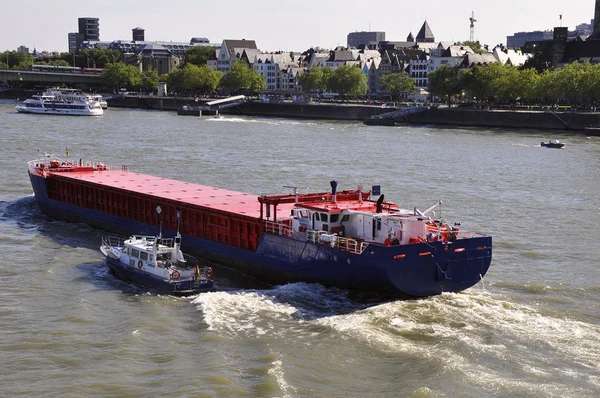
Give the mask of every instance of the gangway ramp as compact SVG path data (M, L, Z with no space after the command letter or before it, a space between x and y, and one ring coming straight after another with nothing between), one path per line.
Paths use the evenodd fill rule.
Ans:
M425 111L429 108L426 107L407 107L409 108L405 108L388 112L378 115L379 117L396 119L407 116L411 114L418 113Z
M429 107L409 107L400 109L372 116L364 120L364 123L368 125L386 125L393 126L395 122L402 118L406 120L406 117L409 115L426 111Z
M205 103L204 106L208 110L219 110L238 105L240 103L245 101L246 97L243 95L237 95L239 96L234 96L222 99L210 101Z

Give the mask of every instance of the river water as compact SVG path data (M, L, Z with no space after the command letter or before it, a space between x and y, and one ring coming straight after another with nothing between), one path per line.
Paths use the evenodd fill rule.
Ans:
M562 150L542 148L539 143L551 137L543 132L494 129L451 129L423 126L377 127L355 122L307 121L226 116L222 119L177 116L174 112L110 109L100 118L16 114L14 102L0 102L1 149L0 172L0 353L3 365L0 374L0 396L71 397L96 396L129 397L153 396L200 397L591 397L600 395L600 250L597 237L600 223L600 139L553 133L552 138L567 142ZM266 288L220 268L216 273L217 291L187 298L175 298L124 283L109 275L98 246L103 232L83 225L52 221L39 212L27 174L26 162L39 156L38 150L62 154L67 146L72 159L88 158L129 166L129 170L258 194L290 193L284 184L326 191L334 178L342 189L380 184L387 199L397 201L404 208L425 208L441 198L443 218L462 222L462 230L492 234L494 241L492 266L482 283L464 292L416 300L380 301L366 300L346 291L302 283Z

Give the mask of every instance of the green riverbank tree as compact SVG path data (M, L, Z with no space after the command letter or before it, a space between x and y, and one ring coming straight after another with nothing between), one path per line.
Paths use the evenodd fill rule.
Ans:
M203 94L209 94L215 91L221 80L223 74L205 65L198 66L191 63L186 64L167 75L161 76L161 79L166 81L170 91L174 91L179 93L192 95Z
M231 71L223 76L220 82L220 87L226 91L230 92L253 91L265 90L267 86L265 79L255 71L247 66L245 62L238 60L231 66Z
M184 63L188 63L193 64L197 66L207 65L208 60L215 54L216 48L211 46L195 46L188 49L185 54L184 59Z
M349 65L342 65L335 69L328 80L328 90L339 94L343 97L358 97L364 95L368 92L367 78L361 69L357 67Z
M327 88L329 79L334 71L329 67L316 67L302 73L299 77L299 83L305 93L313 94L318 93L320 98Z
M398 100L407 95L415 92L416 86L413 79L412 80L406 72L401 72L399 73L391 73L382 75L380 79L380 86L381 90L387 91L394 98Z

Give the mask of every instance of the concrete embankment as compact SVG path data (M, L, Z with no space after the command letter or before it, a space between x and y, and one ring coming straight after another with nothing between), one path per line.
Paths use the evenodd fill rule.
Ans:
M484 110L453 108L434 108L421 113L407 115L407 122L419 124L440 124L445 125L514 128L544 129L582 132L586 127L599 123L600 113L594 112L553 111L549 110L541 111L533 111L521 110L517 111L505 110Z
M423 112L411 114L397 119L397 123L498 128L506 128L571 131L577 133L583 132L586 127L600 124L600 112L583 112L544 110L488 110L440 107L429 109ZM230 108L219 110L223 114L293 118L343 120L354 120L361 121L372 116L390 112L391 108L362 104L312 103L268 103L249 101ZM185 105L197 105L193 98L185 97L165 97L134 95L114 95L108 99L109 107L118 107L176 111ZM36 92L32 90L10 90L0 93L1 98L27 98ZM600 135L600 130L595 131L585 130L586 135Z
M363 120L373 115L380 114L388 110L378 106L343 104L299 103L286 102L282 103L265 103L256 101L248 101L239 105L220 110L221 114L231 114L251 116L259 116L314 119L353 120ZM110 107L144 108L148 109L169 110L175 111L185 105L192 106L197 104L193 98L142 96L128 95L108 100Z
M397 120L398 123L483 127L519 128L583 132L584 128L598 123L600 119L600 112L592 112L554 111L550 110L540 111L518 110L484 110L460 108L442 108L431 108L424 112L412 114ZM267 103L249 101L234 107L221 110L220 113L253 116L317 119L348 120L361 120L390 111L390 108L382 108L377 106L365 105L318 103ZM109 107L121 107L140 108L175 111L185 105L195 105L193 98L161 97L126 95L109 100ZM598 135L599 133L585 131L590 135Z

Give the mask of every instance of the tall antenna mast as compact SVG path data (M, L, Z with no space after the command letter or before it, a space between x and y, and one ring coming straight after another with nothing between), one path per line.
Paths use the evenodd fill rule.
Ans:
M474 30L475 22L477 22L477 21L474 16L474 11L472 11L472 15L469 19L470 23L470 41L473 42L474 42Z

